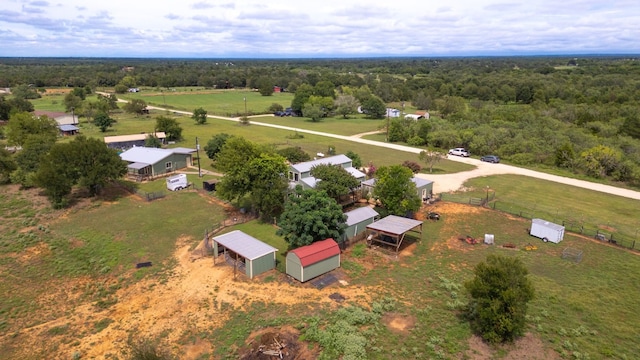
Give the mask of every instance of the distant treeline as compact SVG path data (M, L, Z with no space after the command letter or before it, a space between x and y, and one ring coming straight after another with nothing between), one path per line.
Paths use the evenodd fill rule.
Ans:
M626 182L637 187L640 182L640 58L636 55L620 56L576 56L421 58L303 59L122 59L72 58L0 58L0 88L28 84L35 88L52 87L144 87L167 88L187 86L200 86L210 88L257 88L270 83L293 93L300 88L312 95L319 88L332 84L337 94L371 94L388 104L429 111L432 115L428 125L416 125L405 119L394 120L389 130L390 140L414 145L441 148L464 146L477 155L493 153L510 162L523 165L557 167L594 177ZM304 108L302 103L294 105L295 110ZM361 97L355 97L364 105Z

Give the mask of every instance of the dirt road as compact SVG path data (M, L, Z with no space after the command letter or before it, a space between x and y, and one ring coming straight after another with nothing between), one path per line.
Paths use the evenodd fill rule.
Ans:
M633 199L640 200L640 192L592 182L559 176L503 164L484 163L476 159L449 156L449 160L461 162L476 166L474 170L452 174L439 175L423 174L418 174L419 177L434 181L434 194L458 190L467 179L498 174L514 174L532 177L583 188ZM280 125L251 121L251 125L263 126L334 138L349 141L403 151L416 154L420 153L423 149L407 146L364 139L361 137L374 132L346 136ZM150 110L171 111L178 114L192 115L191 112L167 109L149 106ZM208 115L208 118L239 122L239 118L234 118L212 115ZM118 100L125 103L125 100Z

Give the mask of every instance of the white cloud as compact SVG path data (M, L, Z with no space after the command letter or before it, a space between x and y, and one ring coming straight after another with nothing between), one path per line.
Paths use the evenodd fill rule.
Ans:
M0 4L0 34L7 35L0 37L0 56L145 56L149 55L175 57L195 54L206 57L243 56L249 57L402 55L406 56L577 53L640 53L640 28L636 25L640 14L640 2L633 0L566 0L562 1L532 0L525 2L498 0L449 0L445 6L411 0L381 1L343 1L333 0L302 2L298 0L240 0L221 3L213 0L182 2L158 0L91 2L72 0L63 2L7 0Z

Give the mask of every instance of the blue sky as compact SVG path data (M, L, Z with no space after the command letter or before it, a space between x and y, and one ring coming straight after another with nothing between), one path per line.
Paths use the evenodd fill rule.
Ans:
M420 0L368 1L334 0L221 0L153 0L81 0L3 0L0 6L0 56L129 57L247 57L251 58L312 57L507 55L584 54L640 54L640 0L535 0L521 1L479 0L454 0L440 1Z

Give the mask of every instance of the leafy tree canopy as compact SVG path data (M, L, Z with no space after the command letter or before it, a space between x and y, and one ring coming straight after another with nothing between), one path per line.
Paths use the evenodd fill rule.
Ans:
M100 112L95 116L93 121L96 126L104 133L110 127L111 127L115 120L113 119L107 114L103 112Z
M218 133L211 138L204 147L204 150L207 155L209 159L215 159L215 157L225 144L231 135L224 133Z
M197 123L195 124L201 125L205 124L207 121L207 111L201 107L194 110L192 115L192 119Z
M521 260L517 258L494 255L489 255L484 262L479 263L474 269L474 278L466 283L465 287L469 293L470 299L467 308L467 315L472 325L472 329L489 342L494 343L513 341L517 337L522 335L525 329L525 322L528 302L534 298L534 288L532 282L527 277L528 272Z
M133 99L126 103L123 107L124 111L129 112L127 113L139 114L137 115L143 114L147 106L147 104L144 100L140 99Z
M360 156L356 153L353 151L350 150L345 153L345 154L348 158L352 160L352 165L353 167L358 169L362 167L362 160Z
M313 167L310 172L312 176L319 180L316 185L316 189L324 191L331 197L337 200L342 196L347 195L360 185L359 181L341 166L335 165L322 164Z
M157 116L156 119L156 125L155 127L156 131L165 132L167 141L179 141L182 137L182 132L183 130L176 119L166 116Z
M279 222L280 229L277 230L277 234L282 237L290 244L290 248L296 248L302 246L308 245L316 241L323 240L328 238L339 239L342 237L346 228L346 215L343 214L342 209L339 204L324 191L312 190L303 190L301 186L297 186L295 192L295 194L291 195L285 204L285 208Z
M417 211L421 205L421 200L417 192L415 184L412 180L413 174L410 169L401 165L381 166L376 172L376 181L373 194L382 204L389 214L401 216L406 216L408 213Z
M22 146L30 136L36 136L41 135L54 142L59 132L56 121L50 118L45 115L41 116L36 116L32 114L24 112L12 114L6 128L6 134L9 145L13 145Z
M307 153L300 147L287 147L277 151L279 155L283 156L286 160L293 164L294 164L311 160L311 156Z

